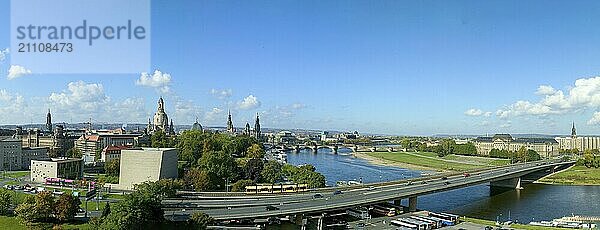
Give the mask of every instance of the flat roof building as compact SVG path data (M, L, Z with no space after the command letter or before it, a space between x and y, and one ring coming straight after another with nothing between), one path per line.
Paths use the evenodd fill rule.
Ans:
M121 150L120 163L119 189L129 190L133 190L134 185L149 181L157 181L161 179L174 178L178 177L177 163L178 159L178 151L174 148L137 148L135 149L125 149Z
M31 160L31 174L31 181L40 183L45 181L46 178L76 179L81 179L83 176L83 159L71 158L53 158L49 160Z

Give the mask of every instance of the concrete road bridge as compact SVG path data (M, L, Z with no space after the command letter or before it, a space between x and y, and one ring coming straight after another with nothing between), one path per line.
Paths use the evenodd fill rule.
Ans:
M568 167L574 164L574 161L544 160L469 171L465 173L441 174L432 176L346 187L314 189L304 193L276 195L246 195L242 193L182 193L182 198L165 200L163 204L166 218L170 215L184 217L189 216L195 212L203 212L218 220L262 218L301 214L311 214L336 211L359 206L371 205L386 202L393 202L399 204L402 199L408 199L409 211L416 211L417 197L429 194L462 188L480 184L489 183L491 187L520 188L523 183L531 182L543 176ZM332 194L335 190L340 190L341 194Z
M398 150L393 147L387 146L368 145L348 144L344 144L340 143L334 144L327 144L327 145L312 143L314 144L305 144L287 145L283 144L274 146L274 148L287 151L293 151L298 152L304 149L309 149L316 153L318 149L322 149L326 148L331 149L334 154L337 154L339 149L346 148L352 150L352 152L366 152L371 151L369 152L382 151L388 151L392 152Z

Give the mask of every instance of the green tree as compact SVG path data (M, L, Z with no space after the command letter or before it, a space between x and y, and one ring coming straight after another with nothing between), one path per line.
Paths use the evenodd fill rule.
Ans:
M196 212L194 213L193 213L189 220L188 219L190 225L195 229L205 230L207 227L208 226L214 222L214 219L206 214L201 212Z
M60 222L64 222L70 220L72 220L75 216L78 210L81 203L81 201L76 197L75 197L68 193L65 193L60 196L56 202L56 204L54 210L54 215Z
M82 154L81 150L75 147L68 149L65 155L70 158L82 158L83 154Z
M54 200L51 193L47 191L39 192L36 196L27 196L23 203L19 204L15 210L15 213L20 220L26 224L36 222L45 222L50 221L51 215L53 214Z
M252 144L247 150L247 155L245 155L249 158L260 159L264 158L265 152L261 146L262 145L256 144Z
M244 178L257 182L261 180L261 171L262 173L264 167L264 163L262 159L251 158L243 167L244 174L245 172Z
M275 183L280 180L281 180L282 176L282 165L276 161L268 161L264 166L264 167L260 174L263 181L267 183Z
M119 176L120 172L120 159L113 159L106 163L104 166L105 171L108 176Z
M192 186L195 191L209 191L214 189L214 187L211 181L210 177L207 172L198 168L194 168L185 173L184 180L188 186Z
M183 184L181 181L172 179L162 179L155 182L146 182L136 185L134 189L139 193L155 197L155 199L162 199L168 197L172 197L176 196L177 190L181 189Z
M9 211L13 202L13 199L11 194L8 190L4 189L0 189L0 215L5 215L9 214Z
M196 164L201 155L203 151L204 141L207 135L202 132L198 130L188 130L190 131L185 131L178 137L177 148L180 151L178 156L180 161L185 161L190 164Z
M214 185L224 185L226 178L230 181L235 181L238 175L237 164L232 156L222 151L212 151L204 153L199 162L199 167L208 173L210 179L210 183Z
M36 222L39 218L39 214L38 214L36 209L35 198L32 196L28 196L23 203L19 204L15 209L15 213L21 222L27 225L31 223Z
M55 202L54 197L53 197L51 192L49 191L43 191L38 193L35 197L35 204L36 212L38 213L40 220L45 221L43 222L50 220L50 218L53 213L53 209Z
M165 132L161 130L159 130L152 134L152 135L150 139L151 141L151 146L154 148L169 148L176 147L174 142L172 138L168 136L167 136Z
M232 187L232 192L245 192L246 190L246 186L254 185L254 181L250 180L239 180L233 184Z
M536 161L541 159L541 156L534 150L529 149L527 152L527 161Z
M403 138L400 142L400 143L402 147L407 149L411 148L411 141L407 138Z
M111 211L106 217L102 219L99 229L146 229L159 223L164 220L164 213L161 207L161 201L156 194L145 193L137 191L126 195L123 199L111 207Z

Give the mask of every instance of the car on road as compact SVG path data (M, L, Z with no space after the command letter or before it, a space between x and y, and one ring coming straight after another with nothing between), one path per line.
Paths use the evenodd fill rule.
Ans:
M323 195L319 193L315 194L314 193L313 198L317 199L322 198L323 198Z
M446 181L445 180L444 185L449 185L451 183L448 181Z
M427 184L427 181L424 181L420 184Z
M465 177L469 177L472 175L469 173L464 173L463 176Z
M333 192L333 195L337 195L342 194L342 191L341 190L337 190Z
M269 206L266 206L265 210L268 211L280 210L279 209L279 208L272 205L267 205Z
M412 185L414 183L412 181L408 181L407 185Z
M445 176L441 178L441 180L445 180L449 179Z
M369 189L367 190L371 191L376 189L376 187L372 186L371 186L367 188Z

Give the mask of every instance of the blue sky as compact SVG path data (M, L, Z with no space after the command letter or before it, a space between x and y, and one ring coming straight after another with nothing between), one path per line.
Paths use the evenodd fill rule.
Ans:
M10 52L0 66L0 124L43 122L45 112L51 107L57 120L68 122L86 121L91 117L96 122L144 123L155 110L157 98L162 95L166 99L167 111L176 124L191 124L197 116L203 125L225 125L227 109L233 110L235 126L242 126L259 111L265 127L356 130L360 132L411 135L451 134L526 133L569 134L571 121L575 121L581 134L598 134L600 128L600 85L600 35L600 1L258 1L191 1L152 1L152 65L146 82L139 82L142 74L120 75L51 75L31 74L9 79ZM9 0L0 1L0 50L10 46Z

